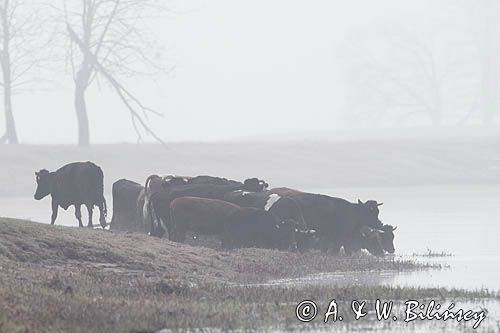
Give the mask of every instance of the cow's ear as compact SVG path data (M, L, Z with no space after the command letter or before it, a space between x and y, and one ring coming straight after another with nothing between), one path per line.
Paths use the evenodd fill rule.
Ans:
M377 206L382 206L384 204L382 203L378 203Z
M39 172L35 172L35 175L38 177L39 176Z
M358 204L363 204L363 203L359 198L358 200Z

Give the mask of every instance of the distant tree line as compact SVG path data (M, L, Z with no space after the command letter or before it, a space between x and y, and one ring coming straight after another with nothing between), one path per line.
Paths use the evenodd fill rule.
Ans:
M385 20L376 24L377 28L360 29L349 36L346 48L344 67L348 105L346 116L350 118L362 119L369 123L394 123L398 125L417 122L438 126L445 124L461 124L473 121L487 125L492 124L500 111L500 0L464 0L446 4L461 13L463 19L458 25L419 19L414 21L402 19Z

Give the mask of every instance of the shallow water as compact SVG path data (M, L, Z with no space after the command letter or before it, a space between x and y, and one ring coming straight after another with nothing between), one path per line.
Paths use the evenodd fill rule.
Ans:
M397 252L395 257L445 265L449 268L404 272L383 271L379 272L325 273L306 276L298 279L289 279L270 281L268 285L288 285L296 287L313 284L350 284L408 286L421 287L440 287L474 289L486 288L490 290L500 291L500 186L476 186L435 186L400 188L343 188L311 191L345 198L352 201L374 199L383 203L380 216L383 222L398 226L395 242ZM319 332L336 330L355 331L361 332L369 330L373 331L386 330L397 332L410 329L416 332L470 330L472 326L446 322L419 322L412 324L381 322L369 320L346 324L299 325L296 329L307 332ZM37 202L31 198L0 198L0 215L48 223L50 219L50 198ZM480 328L495 331L500 331L500 301L479 301L466 303L464 308L474 308L485 307L489 310L488 321ZM60 209L57 224L77 227L73 207L66 211ZM414 254L425 254L430 249L434 252L446 252L453 256L436 257L414 256ZM108 222L111 218L111 197L107 197L109 215ZM85 226L86 224L86 209L82 209ZM94 214L94 221L98 221L97 208Z
M438 186L387 188L342 188L326 190L309 190L313 192L322 193L345 198L352 201L374 199L383 203L380 216L383 222L399 226L395 233L396 257L449 265L449 268L414 272L379 272L344 274L326 274L305 277L296 283L344 283L356 281L365 284L384 284L414 286L433 286L452 287L472 289L487 288L491 290L500 290L500 185L472 186ZM31 196L22 198L0 198L0 215L50 223L50 197L36 202ZM56 224L70 226L78 226L71 206L67 211L60 209ZM438 257L416 257L412 254L426 254L429 248L436 253L444 251L454 256ZM109 222L111 218L112 199L107 195ZM98 225L98 210L94 210L94 222ZM83 220L86 226L86 209L82 208Z
M23 219L44 223L50 223L51 213L51 201L50 196L40 201L36 201L33 197L0 197L0 216ZM58 216L55 224L60 225L74 227L78 227L78 222L75 217L74 212L74 207L70 206L67 211L61 208L58 211ZM110 222L112 215L112 198L106 196L108 215L107 221ZM87 226L88 218L87 208L83 205L81 208L83 225ZM99 225L99 211L97 207L94 207L93 216L93 225Z
M335 189L322 192L354 201L358 199L364 200L375 199L382 203L380 217L383 222L397 226L395 244L398 256L402 258L449 265L449 269L394 273L373 273L366 279L359 277L363 283L389 284L411 286L440 286L472 289L487 288L491 290L500 290L500 186L448 186L397 188ZM429 248L434 252L445 252L454 255L450 257L414 257L413 254L426 254Z

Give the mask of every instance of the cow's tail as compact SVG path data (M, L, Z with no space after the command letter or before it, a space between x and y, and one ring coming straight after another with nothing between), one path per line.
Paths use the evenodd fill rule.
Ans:
M106 200L103 195L102 199L103 215L106 220L107 217L107 205Z
M152 237L155 233L156 227L156 222L155 224L156 218L156 212L154 208L153 202L153 198L148 196L147 191L147 187L145 190L145 204L147 207L146 213L148 218L149 218L150 227L150 231L149 232ZM149 183L147 179L146 184Z
M101 186L100 191L101 198L102 212L102 216L104 217L104 221L106 221L107 217L107 205L106 200L104 196L104 175L102 169L99 167L98 166L99 172L99 182Z
M151 175L147 178L144 186L146 191L147 194L150 191L149 186L150 181L154 178L159 178L159 176L155 174Z
M153 201L153 196L151 196L148 201L147 204L149 216L150 224L150 235L155 236L161 237L166 229L162 219L161 218L154 207ZM159 229L162 227L163 231Z
M168 233L168 239L172 241L177 241L175 231L175 220L174 211L171 206L169 209L169 223L168 228L164 223L164 226Z

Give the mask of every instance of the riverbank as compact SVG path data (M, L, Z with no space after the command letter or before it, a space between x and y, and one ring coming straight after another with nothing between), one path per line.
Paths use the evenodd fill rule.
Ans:
M313 253L301 254L255 249L246 249L227 252L175 243L138 234L117 234L107 231L59 227L18 220L0 218L0 331L14 332L153 332L165 328L180 330L210 327L225 330L242 328L262 331L270 327L291 328L298 324L295 314L295 306L304 299L313 299L324 303L333 298L347 302L353 299L375 300L380 297L387 300L424 299L494 299L499 296L486 291L451 290L442 288L410 288L383 286L352 285L339 287L334 285L265 288L258 284L272 279L297 277L321 272L392 271L431 269L411 261L377 259L368 255L362 255L354 259L338 258Z

